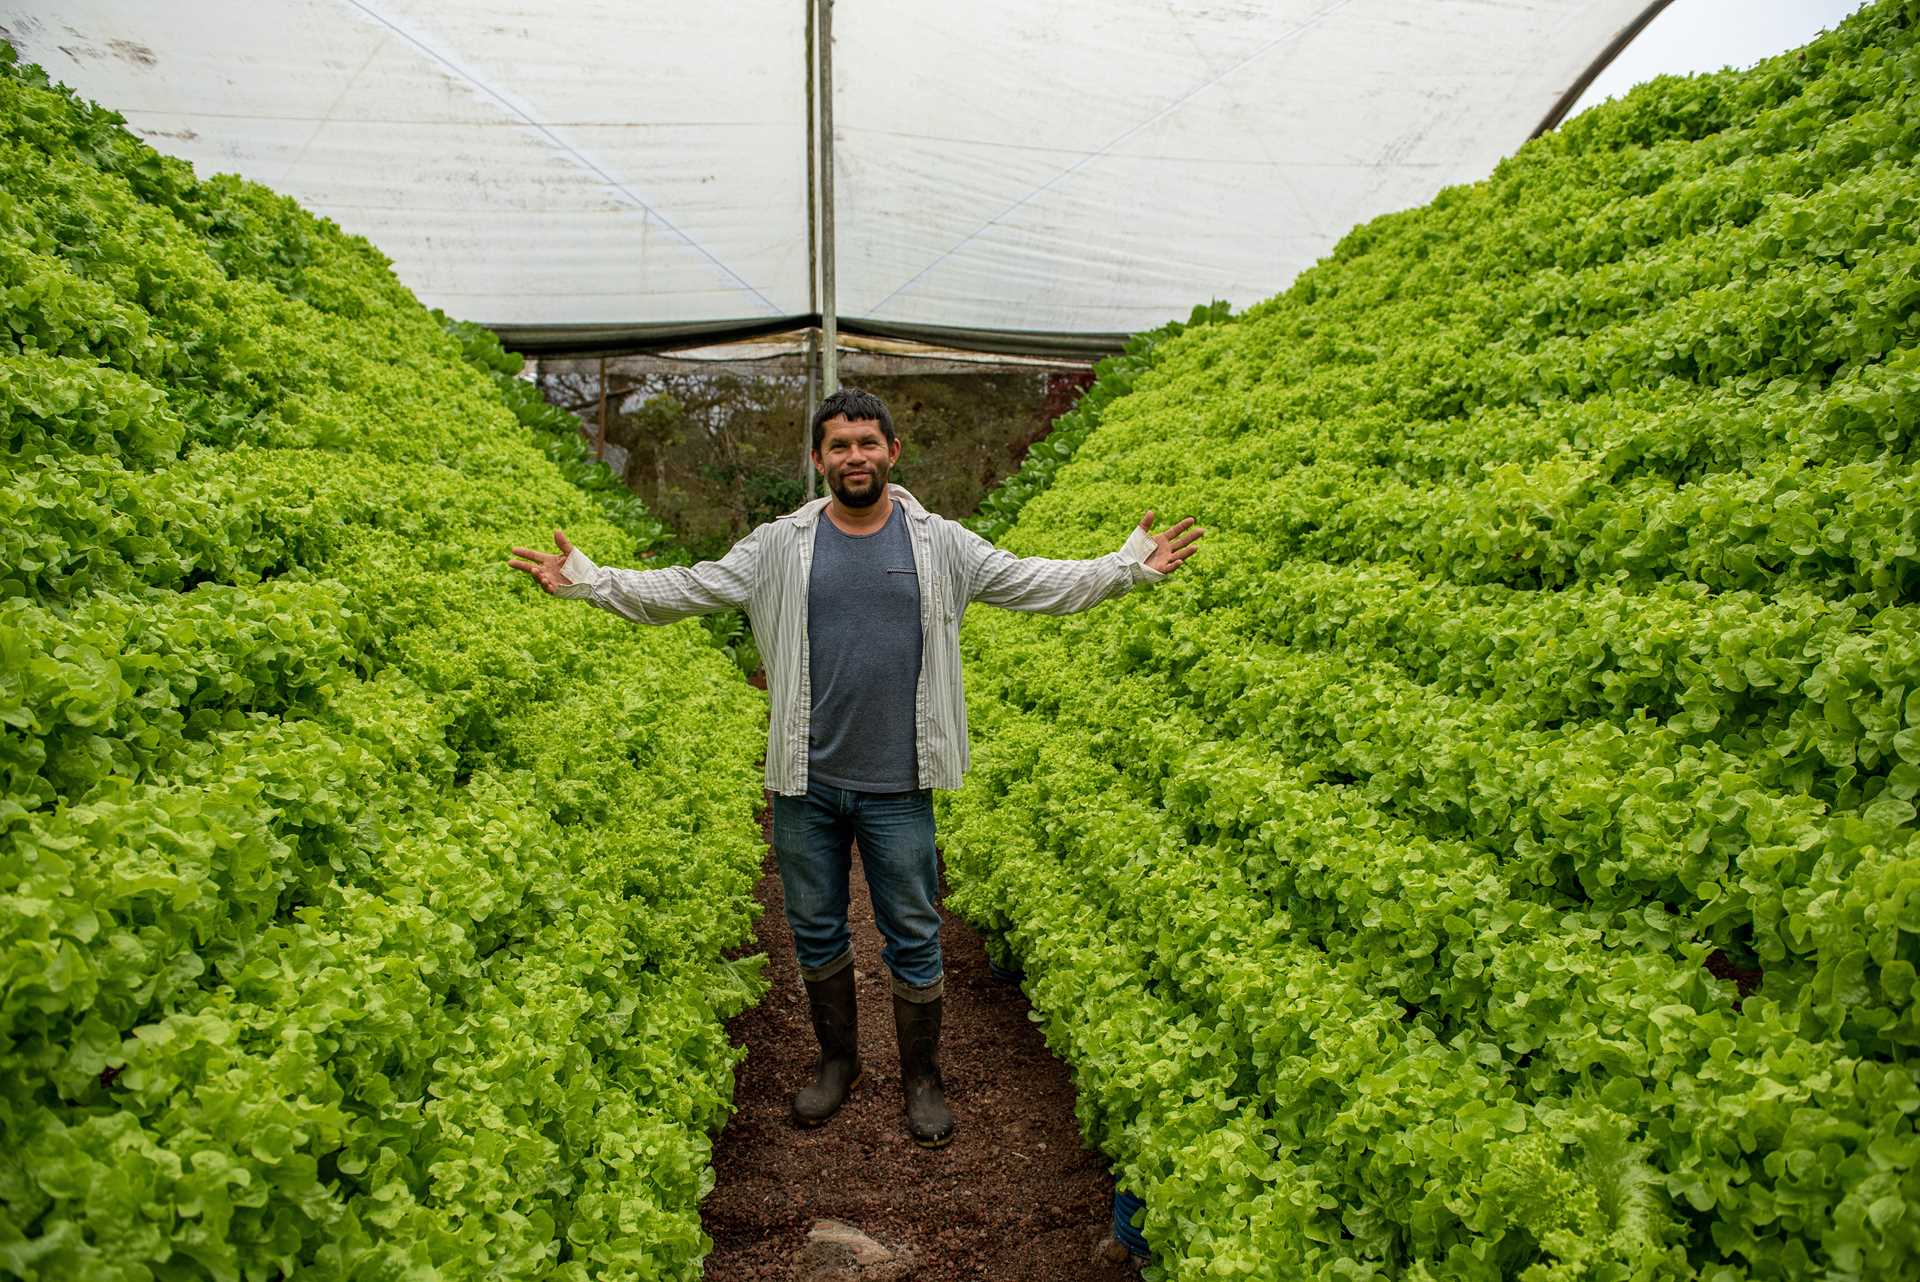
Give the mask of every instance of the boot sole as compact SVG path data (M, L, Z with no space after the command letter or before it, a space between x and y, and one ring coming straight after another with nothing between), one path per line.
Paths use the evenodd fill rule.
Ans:
M851 1097L854 1090L864 1078L864 1070L860 1070L847 1086L840 1105L832 1112L818 1119L807 1119L790 1110L790 1115L796 1124L805 1129L814 1129L824 1125L835 1116Z

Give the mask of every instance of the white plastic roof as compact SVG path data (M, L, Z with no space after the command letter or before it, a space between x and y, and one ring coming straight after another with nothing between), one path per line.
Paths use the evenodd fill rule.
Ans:
M838 310L851 320L1065 334L1115 334L1153 327L1215 296L1243 307L1278 291L1358 222L1484 175L1519 144L1646 0L974 0L945 4L842 0L833 8ZM653 326L764 320L808 314L806 0L711 0L698 4L602 0L191 0L0 0L0 33L51 75L124 114L139 134L206 173L231 170L273 186L377 244L424 302L507 330L552 325Z

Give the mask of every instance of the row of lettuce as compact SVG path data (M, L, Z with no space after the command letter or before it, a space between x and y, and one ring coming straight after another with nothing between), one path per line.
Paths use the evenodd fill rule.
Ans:
M1006 544L1023 554L1092 555L1144 507L1198 514L1210 532L1200 559L1154 591L1070 620L988 614L967 624L975 777L941 806L953 901L1019 962L1050 1042L1074 1066L1083 1128L1148 1204L1143 1223L1161 1278L1759 1279L1920 1277L1920 834L1920 470L1920 5L1883 0L1801 50L1743 73L1656 82L1525 147L1486 181L1364 226L1279 298L1163 342L1099 410L1099 429L1024 504Z
M473 331L450 332L403 289L375 250L262 188L225 177L202 182L0 49L0 653L0 1275L35 1280L186 1278L694 1278L706 1248L696 1204L711 1182L708 1136L728 1111L735 1060L721 1023L762 989L756 965L723 958L751 935L763 701L700 629L627 629L597 612L550 602L504 564L505 550L561 525L604 560L665 556L664 531L630 503L568 483L566 444L535 398L500 385L508 360Z

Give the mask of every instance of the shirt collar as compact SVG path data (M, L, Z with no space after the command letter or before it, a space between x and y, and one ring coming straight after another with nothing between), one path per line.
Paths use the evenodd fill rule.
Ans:
M894 502L898 503L910 519L925 522L931 515L905 487L889 482L889 493ZM800 529L811 528L830 500L830 496L824 496L810 501L783 519L792 519Z

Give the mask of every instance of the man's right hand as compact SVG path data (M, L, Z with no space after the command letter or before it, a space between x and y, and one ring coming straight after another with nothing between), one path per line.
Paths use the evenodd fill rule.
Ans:
M533 576L550 595L562 587L571 586L571 581L562 571L561 566L574 550L563 531L556 528L553 539L560 550L557 554L545 554L523 547L512 548L513 557L508 564Z

